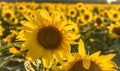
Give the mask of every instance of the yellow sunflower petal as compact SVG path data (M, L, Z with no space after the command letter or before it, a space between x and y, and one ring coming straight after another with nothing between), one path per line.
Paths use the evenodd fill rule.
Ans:
M46 51L46 49L44 53L45 55L44 54L42 58L43 64L46 68L50 68L52 66L53 56L52 54L54 53L49 50Z
M97 59L101 52L102 51L97 51L99 52L96 52L91 55L90 56L91 59L93 60Z
M52 14L52 20L53 18L52 23L52 24L56 24L57 26L58 22L62 19L60 19L61 15L60 17L60 12L56 11Z
M66 30L72 30L74 27L74 25L68 25L63 28Z
M102 71L118 71L116 69L109 67L105 67L107 68L102 68Z
M62 69L61 66L57 66L53 65L52 68L54 71L64 71L63 67Z
M50 21L51 20L50 17L49 12L48 14L47 10L43 9L40 9L39 13L41 14L39 15L45 19Z
M80 36L80 34L75 34L71 32L71 33L68 34L71 36L72 40L78 39Z
M26 60L27 59L31 61L34 61L41 57L43 54L43 53L39 51L41 50L35 49L37 50L31 49L33 50L28 50L28 52L26 56Z
M31 29L35 29L35 27L33 26L34 25L27 21L20 21L22 22L20 23L26 27L27 27Z
M80 39L79 42L78 51L81 56L84 57L86 56L86 53L83 41Z
M18 36L16 38L20 40L21 41L23 41L27 39L23 36L26 36L24 35L24 31L20 31Z
M20 51L23 51L29 49L29 46L25 46L25 45L29 45L29 43L28 42L24 42L21 48L20 47Z
M70 45L62 44L61 48L57 51L59 53L60 57L64 59L68 59L71 54L70 53ZM67 47L67 48L66 49L66 47ZM62 48L64 49L61 49Z
M58 27L60 30L64 28L62 27L65 27L68 21L67 20L62 22L60 22L62 23L58 25Z
M83 67L88 70L90 68L91 60L89 58L85 58L84 60L83 58Z
M112 61L108 61L103 63L102 64L101 62L100 67L112 67L110 68L114 67L118 68L116 64Z
M95 61L98 63L102 63L110 60L116 55L114 54L110 54L106 55L103 55L99 56L99 58Z

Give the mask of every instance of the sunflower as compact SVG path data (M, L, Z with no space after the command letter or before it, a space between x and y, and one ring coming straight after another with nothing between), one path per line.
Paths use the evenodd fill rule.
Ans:
M77 10L74 8L68 8L68 16L72 18L75 18L77 15Z
M115 38L120 38L120 31L119 33L120 29L120 25L118 21L116 24L110 24L110 26L108 26L108 30L110 35Z
M8 44L10 44L16 41L15 40L16 35L14 31L13 33L12 33L8 35L3 39L2 40Z
M115 10L110 10L110 14L108 15L110 19L110 20L115 21L119 21L120 20L120 16L118 15L120 15L119 11Z
M95 22L94 25L97 29L100 29L104 27L104 21L103 23L104 19L104 18L97 15L95 16L94 17Z
M26 11L22 14L25 14L29 16L34 17L34 13L30 10L32 9L27 9L23 11Z
M70 57L71 59L66 62L61 63L61 65L57 66L56 66L51 67L56 71L117 71L117 65L111 60L115 55L116 54L101 55L100 56L100 51L94 53L90 55L87 55L85 50L83 41L81 39L79 42L78 51L79 53L74 56L76 57Z
M76 19L76 24L77 22L79 26L83 26L87 24L84 24L81 20L81 16L79 15Z
M35 16L34 18L29 16L27 16L25 17L29 20L27 21L21 21L22 25L23 23L22 32L21 30L20 35L18 35L17 39L20 41L25 41L22 46L20 50L22 51L27 50L28 50L27 55L26 53L26 58L31 61L35 61L37 59L41 57L43 62L44 66L48 68L51 66L53 58L55 58L59 55L62 58L67 58L69 56L70 52L70 44L74 43L73 39L74 41L76 38L71 37L75 35L77 36L81 36L79 34L73 33L75 32L71 29L74 29L74 25L72 24L68 24L66 19L65 21L64 19L64 21L60 19L60 13L58 11L54 11L50 17L49 13L44 9L41 9L39 12L39 13L36 11L34 11Z
M85 24L90 23L92 21L93 17L92 13L89 11L87 11L83 14L81 14L81 21Z
M27 8L25 4L23 3L24 4L20 3L16 3L15 5L17 9L18 12L23 13L24 13Z
M19 50L19 48L15 47L10 47L9 50L10 53L15 55L19 55L24 56L24 53Z
M4 35L3 34L4 29L5 30L0 24L0 36Z
M85 8L85 5L83 3L79 2L80 3L76 3L75 6L79 12L80 11L84 8Z
M64 13L66 13L67 9L66 11L67 7L67 5L62 3L57 3L59 4L55 4L55 9L63 12Z
M9 22L12 17L15 16L14 11L9 9L2 9L2 17L4 21Z
M14 17L10 19L12 20L10 21L12 25L13 24L18 24L18 18Z
M3 1L1 2L0 3L0 9L7 5L7 3Z
M16 55L16 54L20 54L20 51L14 47L10 47L12 48L9 48L9 52Z
M99 12L100 16L103 17L108 17L109 13L110 12L106 9L101 9Z
M25 4L28 4L26 6L31 9L34 10L38 8L39 4L36 2L33 1Z
M14 36L13 34L11 34L7 35L4 39L1 39L8 44L14 43L13 42L13 40L12 40Z
M66 20L66 16L62 11L61 13L61 18L62 20Z

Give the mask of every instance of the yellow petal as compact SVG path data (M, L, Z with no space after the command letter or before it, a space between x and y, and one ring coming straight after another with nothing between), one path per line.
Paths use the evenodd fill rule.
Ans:
M80 36L80 34L76 34L71 32L71 33L68 34L71 36L72 40L78 39Z
M110 60L116 55L114 54L107 54L109 55L105 55L99 56L97 60L95 61L98 63L102 63Z
M78 51L81 56L84 57L86 56L86 53L83 41L80 39L79 42Z
M64 71L64 70L61 66L57 66L53 65L52 68L54 71Z
M27 39L23 36L25 36L24 31L20 31L18 36L16 38L21 41L25 41Z
M40 10L39 14L40 12L41 17L45 19L50 21L50 19L51 21L50 16L46 9L38 9ZM55 18L54 17L54 19L55 19Z
M53 21L52 19L52 24L56 24L57 26L58 23L56 23L61 21L60 18L60 11L54 11L54 13L52 13L52 17ZM59 23L59 24L60 24L61 23Z
M70 55L71 48L70 50L70 45L68 44L63 43L61 47L59 48L57 52L59 53L60 57L64 59L68 59L71 54Z
M101 69L103 70L101 71L119 71L115 69L110 67L106 67Z
M100 67L109 67L114 68L112 67L118 68L116 64L112 61L108 61L103 63L102 64L101 62Z
M35 49L29 49L26 56L26 59L30 60L30 61L34 61L36 60L39 58L43 55L43 52L40 52L39 48L38 49L35 48ZM36 49L36 50L35 49Z
M22 48L21 46L20 51L24 51L30 48L28 47L30 46L26 46L24 45L29 45L29 43L25 42L22 44Z
M52 51L48 50L45 50L44 54L42 58L43 64L46 68L50 68L52 65L53 59L53 55Z
M84 60L83 58L82 64L83 62L83 67L88 70L90 68L91 60L89 58L85 58Z
M91 55L90 54L90 59L94 60L97 59L101 52L102 51L97 51L99 52L96 52Z
M74 27L74 25L68 25L63 28L66 30L72 30Z
M29 23L31 22L25 21L20 21L20 23L26 27L31 29L35 29L35 26L33 26L34 24Z
M67 23L66 19L65 21L61 22L62 23L58 25L58 27L60 30L64 28L62 27L65 27Z

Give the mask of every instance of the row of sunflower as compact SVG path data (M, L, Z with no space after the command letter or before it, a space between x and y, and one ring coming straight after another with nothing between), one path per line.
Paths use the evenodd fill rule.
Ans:
M0 71L118 71L119 69L120 63L119 59L120 59L120 18L120 6L115 4L85 4L80 2L78 3L73 4L63 3L45 3L27 2L13 2L15 3L7 2L0 2L0 15L1 13L0 20Z

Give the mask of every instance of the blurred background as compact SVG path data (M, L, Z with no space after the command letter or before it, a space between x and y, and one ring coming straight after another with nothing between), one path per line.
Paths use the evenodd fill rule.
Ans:
M82 2L87 3L107 3L108 0L17 0L18 1L30 1L43 2L57 2L70 3ZM117 1L113 0L114 1L116 1L112 3L120 3L120 0L115 0ZM16 1L14 0L0 0L1 1L7 1L11 2L12 1ZM109 0L110 1L112 0Z
M89 3L92 3L92 4L99 4L100 3L100 4L107 4L107 3L112 3L112 4L120 4L120 0L0 0L0 2L5 1L5 2L15 2L15 1L19 1L20 2L26 1L26 2L29 1L30 2L30 1L40 2L43 3L43 2L50 2L50 3L71 3L72 4L72 3L78 3L78 2L87 3L89 4ZM116 53L116 57L114 58L114 60L117 63L118 66L120 66L120 47L119 47L120 46L120 38L117 41L116 39L111 39L111 38L109 38L110 40L108 40L108 38L105 33L105 35L106 37L105 38L105 42L108 43L108 41L110 42L110 45L109 46L107 46L107 44L105 44L106 46L105 47L109 47L109 49L106 50L111 52L110 53ZM99 37L98 39L103 37L104 38L104 36L103 35L98 36L98 34L104 33L102 32L100 33L97 31L98 33L97 33L97 37L96 34L93 35L93 34L91 35L91 32L90 32L90 37L87 38L87 39L84 40L89 41L88 39L92 37L96 37L96 38ZM104 46L104 42L102 42L102 41L104 41L103 39L101 42L99 43L100 40L97 41L98 43L96 43L98 45L98 47L103 47ZM19 68L19 66L21 66L21 68L23 68L23 63L24 61L22 61L22 58L21 61L19 63L14 63L14 64L20 64L19 66L16 67L16 68L18 67ZM3 69L6 69L4 68L5 66L3 68L0 68L0 71L7 71L7 70L3 70ZM6 56L7 58L12 58L14 56L8 57L8 56ZM96 45L93 45L93 43L91 43L91 46L96 46ZM0 60L5 59L5 57L1 58ZM16 59L16 62L18 62L19 61L19 59L18 60ZM87 37L88 35L87 33L85 33ZM118 71L120 71L120 67L119 67L119 70ZM20 70L20 71L24 71L24 70ZM3 61L4 64L4 61L7 61L5 60ZM96 11L96 8L94 9ZM0 11L0 14L2 10ZM92 32L93 32L93 29L92 29ZM103 44L102 46L101 43ZM100 44L101 46L99 46ZM110 48L109 46L111 46ZM102 50L103 48L101 48ZM5 53L7 52L5 51ZM5 56L5 54L3 56ZM11 65L11 63L9 63ZM16 65L14 67L15 68ZM8 48L5 48L8 49ZM119 52L118 52L119 49ZM90 45L88 44L88 45ZM1 62L0 63L1 64ZM89 8L89 7L88 7ZM120 10L119 10L120 11ZM16 11L15 11L16 12ZM108 13L109 14L109 13ZM120 14L119 14L120 15ZM3 19L2 19L3 20ZM108 20L109 21L109 20ZM5 22L6 23L6 22ZM89 26L88 26L89 27ZM6 27L5 27L6 28ZM88 28L89 29L89 28ZM103 30L104 31L104 30ZM95 31L96 32L96 31ZM105 31L106 32L106 31ZM95 35L95 36L94 35ZM113 41L114 40L114 41ZM104 51L104 50L103 50ZM7 55L7 54L6 54ZM15 60L15 59L14 60ZM7 62L6 63L7 63ZM20 63L21 63L21 64ZM2 67L2 66L1 66Z

